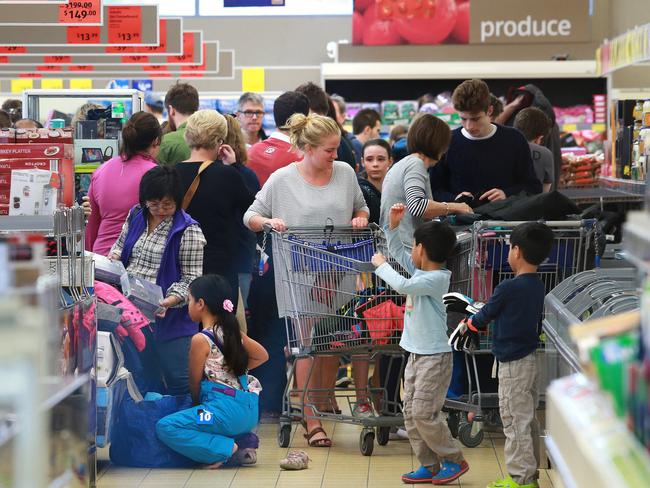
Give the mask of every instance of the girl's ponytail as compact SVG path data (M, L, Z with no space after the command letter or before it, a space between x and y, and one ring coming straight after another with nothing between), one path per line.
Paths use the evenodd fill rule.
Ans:
M217 324L223 332L223 344L222 351L227 365L236 376L245 375L248 365L248 354L242 343L241 331L235 313L234 306L230 298L233 294L229 282L220 275L205 275L194 280L190 285L190 292L195 300L203 299L209 311L217 317Z

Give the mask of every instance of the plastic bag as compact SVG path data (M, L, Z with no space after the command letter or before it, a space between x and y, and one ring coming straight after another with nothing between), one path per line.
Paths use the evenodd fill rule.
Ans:
M144 400L136 402L129 395L125 395L117 413L111 436L110 458L113 463L124 466L150 468L189 468L196 467L197 463L177 453L165 445L157 438L155 426L158 421L166 416L188 408L192 406L190 394L179 396L165 396L157 400L151 401Z

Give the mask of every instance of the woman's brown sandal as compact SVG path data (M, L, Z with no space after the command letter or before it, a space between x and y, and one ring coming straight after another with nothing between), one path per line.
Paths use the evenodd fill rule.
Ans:
M332 446L332 440L328 437L326 433L322 427L316 427L310 432L304 434L305 440L306 438L310 447L319 447L328 448ZM313 437L321 432L325 437L317 439L313 439Z

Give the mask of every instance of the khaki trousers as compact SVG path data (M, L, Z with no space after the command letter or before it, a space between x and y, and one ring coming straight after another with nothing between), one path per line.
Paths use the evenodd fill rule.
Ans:
M445 353L430 355L419 355L411 353L404 374L404 420L410 443L421 465L430 468L434 473L439 470L441 462L447 460L452 462L459 463L464 460L460 446L452 437L444 417L441 413L451 379L453 362L451 353Z
M506 437L504 451L506 466L509 475L519 484L529 484L538 478L538 469L540 456L539 449L539 426L536 416L536 412L538 404L538 391L537 383L538 379L536 354L533 353L521 359L509 362L499 362L498 374L499 386L499 404L504 433Z

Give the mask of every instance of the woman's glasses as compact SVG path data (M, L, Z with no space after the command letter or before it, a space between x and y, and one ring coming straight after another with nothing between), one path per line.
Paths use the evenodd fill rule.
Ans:
M176 208L176 204L167 202L163 203L158 203L146 202L146 205L147 209L155 211L161 210L166 211L172 210Z

